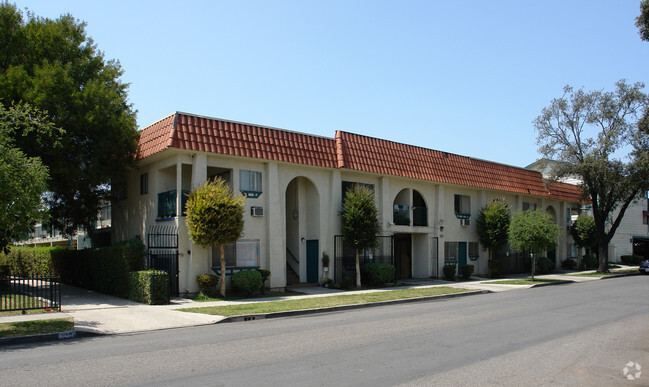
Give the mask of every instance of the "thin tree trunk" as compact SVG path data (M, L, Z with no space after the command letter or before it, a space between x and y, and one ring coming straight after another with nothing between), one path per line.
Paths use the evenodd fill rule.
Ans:
M355 262L356 270L356 287L360 289L362 285L361 284L360 261L359 263L359 252L360 251L356 250Z
M536 254L532 254L531 277L533 283L534 280L535 269L536 259Z
M220 256L221 272L221 276L220 293L222 297L226 297L226 265L224 253L224 244L220 244Z

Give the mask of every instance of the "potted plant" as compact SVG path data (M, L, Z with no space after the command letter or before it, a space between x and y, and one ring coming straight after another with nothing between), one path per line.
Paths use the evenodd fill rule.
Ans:
M322 262L323 268L328 269L329 265L329 261L330 261L328 254L325 252L323 252L322 255ZM327 271L326 269L325 271Z

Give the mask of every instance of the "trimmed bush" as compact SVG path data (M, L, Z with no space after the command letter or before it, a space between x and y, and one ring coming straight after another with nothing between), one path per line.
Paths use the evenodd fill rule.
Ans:
M57 248L53 247L22 247L12 246L8 254L0 253L0 264L9 266L9 274L19 276L49 276L53 274L52 255Z
M271 274L270 270L262 269L258 269L259 273L260 272L262 279L262 285L261 290L262 294L265 293L266 286L266 282L268 278L269 278Z
M196 278L197 283L202 294L211 297L216 297L218 293L217 285L219 281L219 277L214 274L199 274Z
M624 255L620 257L620 258L623 264L633 266L639 266L642 262L644 259L644 257L639 255Z
M471 275L472 275L474 270L474 266L469 264L465 264L467 265L461 265L460 267L462 274L462 278L466 280L470 279Z
M128 299L133 301L151 305L168 304L170 299L169 288L169 278L167 273L163 271L150 270L144 271L136 271L129 273L129 292Z
M545 257L540 257L536 259L536 264L535 273L540 274L548 274L553 272L554 270L554 264L549 258Z
M443 267L444 279L451 281L455 281L456 265L446 265Z
M489 273L490 278L499 278L503 271L503 262L497 259L492 259L488 261L488 265Z
M596 257L592 255L584 255L581 262L581 269L593 269L598 267L598 262Z
M232 275L232 286L234 290L246 296L250 296L261 288L263 284L262 281L262 277L261 273L257 270L242 270Z
M576 268L577 266L577 264L575 260L569 258L567 259L562 261L561 264L562 269L571 270Z
M392 264L378 263L366 263L361 269L362 278L362 282L367 284L371 286L383 286L388 283L394 281L395 275L395 268Z

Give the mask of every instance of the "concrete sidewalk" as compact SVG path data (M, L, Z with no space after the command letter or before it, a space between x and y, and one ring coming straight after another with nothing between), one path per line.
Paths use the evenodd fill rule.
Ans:
M68 317L74 317L76 331L100 334L121 334L184 327L213 324L225 319L226 317L176 311L176 309L196 307L221 306L237 304L274 301L300 298L323 297L339 294L354 294L374 292L382 292L400 289L446 286L474 290L497 292L529 288L534 285L509 285L489 283L497 280L473 277L471 281L462 281L452 282L436 279L408 279L402 286L379 289L352 291L344 291L319 287L308 287L292 289L304 295L251 299L232 301L198 302L184 298L174 298L169 305L146 305L88 290L62 284L62 311L58 313L49 313L0 317L0 323L6 322ZM561 274L536 276L542 278L580 282L599 280L599 277L578 277ZM528 275L510 275L499 280L528 278Z

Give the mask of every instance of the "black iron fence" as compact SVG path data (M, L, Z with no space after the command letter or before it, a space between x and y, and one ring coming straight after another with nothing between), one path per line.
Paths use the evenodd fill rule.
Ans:
M57 310L61 310L61 286L59 277L44 277L38 276L26 277L2 276L0 279L0 311L8 311L46 309Z
M334 282L342 283L344 278L346 277L355 282L356 275L355 260L355 252L352 246L344 242L344 237L341 235L336 235L334 241ZM359 262L361 267L367 263L373 262L378 263L394 264L393 251L393 241L392 236L378 236L379 243L376 249L363 250L359 256Z

